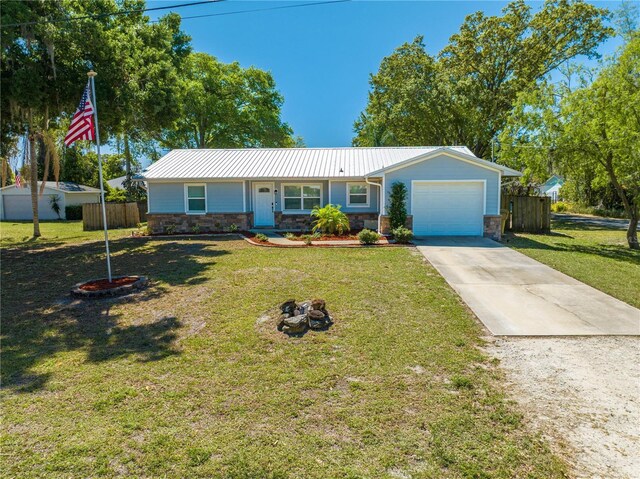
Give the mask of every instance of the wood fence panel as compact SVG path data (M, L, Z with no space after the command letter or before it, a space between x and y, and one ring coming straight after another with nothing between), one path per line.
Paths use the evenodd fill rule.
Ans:
M520 196L502 195L501 200L501 209L506 209L511 211L505 227L506 231L520 232L541 233L550 231L550 227L551 213L550 209L551 203L551 198L544 196Z
M106 203L106 209L107 225L109 229L128 227L135 227L140 221L140 217L137 203ZM103 229L102 213L101 204L97 203L91 204L83 204L83 229L86 231Z
M141 202L137 202L138 210L139 212L140 222L146 222L147 220L147 208L148 206L147 201L139 201Z

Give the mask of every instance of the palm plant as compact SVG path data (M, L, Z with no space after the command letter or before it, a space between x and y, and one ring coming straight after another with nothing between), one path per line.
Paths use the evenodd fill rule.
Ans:
M337 233L341 235L346 231L350 231L350 227L348 217L341 210L341 205L336 205L328 204L323 207L315 206L311 213L311 216L317 218L313 223L312 231L315 233L320 232L333 235Z

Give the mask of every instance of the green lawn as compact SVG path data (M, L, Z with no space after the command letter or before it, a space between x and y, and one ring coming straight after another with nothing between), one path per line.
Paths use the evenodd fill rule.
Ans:
M114 274L147 274L154 283L138 298L83 301L69 301L67 291L74 282L104 275L103 246L100 242L78 243L59 236L53 248L5 248L2 252L2 345L3 477L102 477L350 478L403 477L424 478L565 478L565 467L505 396L503 378L495 363L481 351L480 327L441 277L411 248L348 249L280 249L256 247L232 238L157 239L122 238L112 241ZM256 321L287 298L306 299L323 297L336 321L332 329L291 339L275 331L275 324ZM19 238L22 232L5 231L8 237Z
M547 235L527 234L518 234L505 237L505 244L562 272L632 305L640 308L640 251L630 250L627 245L625 231L606 228L567 221L553 221L552 226L552 233Z
M40 223L41 236L37 240L33 238L33 225L31 221L2 221L0 224L0 246L5 247L28 247L33 248L39 246L55 246L64 243L74 243L86 241L102 240L104 236L103 230L95 231L83 231L82 221L45 221ZM137 230L137 228L123 228L121 229L114 229L109 231L110 238L116 239L131 235L131 232Z

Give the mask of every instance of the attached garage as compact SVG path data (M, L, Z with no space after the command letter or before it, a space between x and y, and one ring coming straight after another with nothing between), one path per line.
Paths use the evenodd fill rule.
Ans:
M418 236L441 236L445 235L460 236L483 236L483 220L486 206L485 201L486 180L462 180L460 181L412 181L412 210L414 234Z

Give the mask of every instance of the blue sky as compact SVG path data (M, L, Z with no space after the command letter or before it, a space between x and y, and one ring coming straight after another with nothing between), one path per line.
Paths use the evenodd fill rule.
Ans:
M252 65L272 72L279 90L284 95L283 118L305 142L308 147L350 146L353 135L353 122L366 105L369 74L376 72L383 57L390 54L399 45L422 34L429 53L435 54L446 45L450 36L457 32L466 15L482 9L487 15L497 15L507 2L459 1L356 1L351 2L183 20L183 30L192 36L193 49L211 54L225 62L237 61L244 67ZM313 2L313 0L299 2L230 0L224 2L176 9L184 17ZM602 54L612 53L620 41L612 39L600 48ZM618 8L619 2L593 2L612 10ZM162 1L148 1L149 8L166 4ZM161 11L149 16L156 18L167 11ZM180 0L167 0L173 4L187 2ZM537 9L541 2L530 2Z

